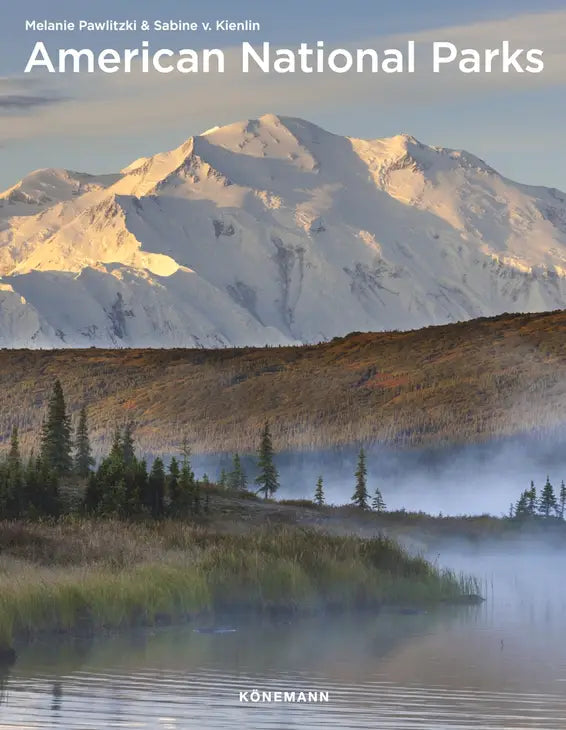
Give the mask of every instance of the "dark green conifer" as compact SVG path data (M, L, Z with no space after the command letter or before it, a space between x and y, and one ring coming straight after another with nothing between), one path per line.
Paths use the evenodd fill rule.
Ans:
M63 391L60 381L57 379L54 384L53 391L48 404L48 413L43 425L41 443L41 460L44 468L52 470L57 475L63 475L71 472L73 464L71 453L72 445L70 419L67 413Z
M552 514L556 513L558 505L557 504L553 486L550 482L548 475L547 480L542 491L539 504L539 513L547 518Z
M566 486L564 480L562 480L559 495L559 515L562 520L565 516L566 504Z
M233 462L232 469L228 476L228 487L235 491L245 491L247 487L247 478L241 462L240 456L236 453L233 457Z
M89 476L91 469L95 462L92 456L88 428L86 407L83 407L80 412L79 419L75 435L75 454L74 465L76 474L84 479Z
M262 432L260 444L258 452L258 465L259 473L255 480L258 487L258 492L263 494L265 499L272 497L279 488L278 472L274 462L274 452L269 424L267 421Z
M363 448L361 448L359 453L357 469L355 473L356 483L354 494L352 496L352 502L361 509L367 510L369 507L368 501L369 497L367 489L367 472L365 452Z
M531 479L530 488L527 492L527 511L529 515L535 515L537 510L537 491L534 483Z
M386 505L383 498L382 494L378 486L375 491L372 503L372 509L377 512L381 513L386 511Z
M319 506L323 506L325 502L325 498L323 484L323 477L319 475L317 482L314 495L314 499L315 503Z
M152 516L156 519L161 517L164 513L165 474L163 461L158 456L154 461L148 479L148 485L150 500L150 509Z

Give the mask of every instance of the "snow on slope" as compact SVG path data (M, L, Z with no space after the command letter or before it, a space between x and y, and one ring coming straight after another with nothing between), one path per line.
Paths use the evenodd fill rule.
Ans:
M370 141L339 137L301 119L267 116L212 129L167 153L137 160L117 174L97 177L60 170L43 170L32 174L0 196L0 346L208 346L280 344L317 341L354 330L403 329L511 311L536 311L566 307L566 196L557 190L513 184L470 153L426 146L406 135Z

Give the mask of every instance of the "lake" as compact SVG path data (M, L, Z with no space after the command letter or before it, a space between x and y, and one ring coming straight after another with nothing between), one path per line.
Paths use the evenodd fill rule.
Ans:
M221 627L238 630L224 633L201 633L194 630L208 626L165 627L91 639L43 640L19 651L18 663L1 677L0 728L92 728L211 729L222 728L364 728L448 730L536 728L540 730L564 730L566 722L566 589L561 585L566 567L563 554L526 546L506 552L464 549L441 552L440 563L475 572L482 579L488 600L480 607L446 607L419 615L384 611L377 615L299 619L280 623L223 619ZM253 690L267 694L259 703Z

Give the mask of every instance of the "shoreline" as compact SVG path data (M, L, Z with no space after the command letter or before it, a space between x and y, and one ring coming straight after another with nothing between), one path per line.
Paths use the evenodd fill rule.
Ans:
M0 652L42 634L96 633L107 630L190 622L232 612L253 616L283 617L363 610L380 611L385 605L409 609L430 607L480 594L477 582L472 578L441 570L420 557L411 556L393 540L385 537L339 536L295 525L251 527L242 523L232 523L235 532L222 532L216 527L167 521L151 524L72 518L49 524L26 522L0 523L4 543L0 555Z

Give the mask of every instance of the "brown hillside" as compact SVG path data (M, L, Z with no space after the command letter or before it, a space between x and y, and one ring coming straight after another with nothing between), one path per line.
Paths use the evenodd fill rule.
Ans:
M31 446L32 434L39 431L46 401L55 377L60 378L74 415L83 402L88 406L94 440L99 448L117 422L135 421L137 440L142 450L155 453L175 451L186 434L194 452L245 451L255 448L261 424L269 417L278 448L314 448L363 440L375 440L401 446L475 440L544 428L553 428L566 422L566 311L542 314L510 315L402 333L354 334L318 346L272 349L182 350L116 350L0 351L0 433L5 442L13 423L19 424L24 445Z

